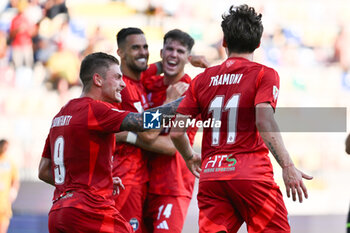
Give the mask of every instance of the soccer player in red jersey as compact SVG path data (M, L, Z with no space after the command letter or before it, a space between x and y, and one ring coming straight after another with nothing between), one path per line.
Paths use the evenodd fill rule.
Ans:
M128 140L128 143L117 143L114 158L114 162L113 175L122 178L125 189L120 194L115 196L115 203L117 208L125 218L133 227L136 232L142 232L143 227L143 207L147 192L147 182L149 181L147 165L148 157L142 149L135 145L137 136L145 143L149 145L150 150L154 149L167 154L172 154L176 151L169 137L158 137L159 132L152 133L146 132L135 134L131 132L127 135L134 137L134 141ZM124 28L117 33L118 52L121 59L121 69L126 87L121 93L123 101L119 105L120 109L140 113L149 108L146 91L140 79L155 75L162 70L160 62L152 64L148 67L148 60L149 54L146 39L141 29L137 28ZM176 99L181 96L175 96Z
M150 175L149 186L145 210L145 221L148 232L158 233L163 232L181 233L189 204L192 197L194 182L195 178L187 168L185 162L177 150L175 156L168 157L163 154L153 154L149 156L149 169ZM143 82L148 92L149 102L152 107L160 106L166 102L166 93L170 85L179 85L180 93L185 91L192 79L185 73L184 68L189 58L194 42L191 36L181 30L175 29L166 33L164 37L163 49L161 50L161 54L164 76L153 76L150 78L145 78ZM188 136L192 146L197 128L188 130ZM168 135L171 127L163 128L161 135Z
M116 209L112 195L115 190L113 184L120 185L120 180L112 177L112 155L114 147L115 137L114 133L125 130L142 131L143 127L142 114L118 110L112 103L121 101L120 92L125 86L119 66L119 61L114 57L101 52L87 55L82 62L80 72L80 78L83 84L83 91L81 97L68 102L53 119L39 166L39 178L44 181L56 187L54 194L52 207L49 216L49 229L50 233L62 232L133 232L131 226ZM165 114L173 114L180 100L168 104L166 108L151 109L152 111L161 110Z
M221 64L207 69L192 81L184 99L179 106L176 122L185 121L200 114L204 122L209 121L222 122L203 129L202 158L193 150L185 133L186 127L173 127L170 134L176 147L184 158L189 168L196 176L200 176L198 196L200 232L237 232L243 222L246 222L249 233L266 232L291 232L287 217L287 213L281 193L273 178L273 170L268 155L269 149L282 168L288 198L292 192L293 201L298 196L300 202L308 197L307 190L302 179L313 179L297 169L294 165L283 143L274 115L279 89L279 77L276 71L264 65L253 62L253 52L259 46L263 30L263 26L261 22L261 14L257 14L253 8L246 5L236 7L232 6L227 14L223 15L222 27L224 35L223 43L229 58Z
M129 132L126 138L128 143L117 143L114 159L114 175L122 179L125 186L125 190L116 196L116 206L131 225L136 232L142 232L143 227L143 207L147 192L147 182L149 181L147 165L148 157L143 149L158 153L169 155L173 155L176 151L169 137L159 135L160 130L152 132L145 132L136 134ZM155 75L159 74L163 71L161 61L147 66L149 56L148 47L145 36L141 29L129 27L121 30L117 33L118 53L121 59L121 68L126 87L121 93L123 100L120 106L121 109L133 112L142 112L149 107L147 100L147 93L141 81ZM185 90L183 85L178 85L168 89L166 103L170 102L180 97ZM192 56L191 63L196 66L207 66L207 62L203 56Z

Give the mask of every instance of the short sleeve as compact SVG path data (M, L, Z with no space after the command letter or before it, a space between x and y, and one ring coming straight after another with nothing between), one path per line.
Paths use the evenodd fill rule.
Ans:
M279 76L277 72L271 68L263 67L259 73L257 77L256 83L257 89L254 103L255 107L257 104L266 102L271 104L271 105L275 110L276 106L279 92Z
M42 157L46 158L51 159L51 154L50 141L49 134L46 139L45 145L43 150Z
M194 79L192 81L187 91L186 91L184 99L182 100L177 110L178 113L185 115L191 115L192 118L195 118L200 112L198 101L198 100L195 94L196 92L196 85L198 79L199 81L201 74Z
M121 124L124 119L129 113L129 111L119 110L117 107L105 102L99 101L95 101L89 105L88 120L88 125L89 129L101 131L111 133L115 132L119 132Z

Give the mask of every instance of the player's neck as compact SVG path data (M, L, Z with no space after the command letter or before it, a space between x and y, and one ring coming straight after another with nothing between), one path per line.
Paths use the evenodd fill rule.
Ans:
M235 57L239 57L244 58L248 60L253 61L253 53L237 53L233 52L229 54L228 55L229 58Z
M184 75L185 74L183 70L182 72L181 72L177 75L173 77L167 76L168 75L164 74L164 84L168 86L169 85L171 85L177 83Z
M80 97L81 98L88 97L95 100L103 101L103 99L99 91L100 90L94 89L92 86L91 89L88 91L84 91L84 89Z
M126 63L122 62L120 67L121 67L122 74L133 80L139 81L141 78L141 72L137 71L135 71L131 69L126 65L124 64Z

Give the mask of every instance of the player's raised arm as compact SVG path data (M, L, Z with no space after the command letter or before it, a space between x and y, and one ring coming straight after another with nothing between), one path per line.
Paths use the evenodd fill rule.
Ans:
M114 134L116 135L116 142L124 142L135 145L145 150L156 153L160 153L166 155L172 156L176 153L176 149L173 144L169 136L167 135L159 135L159 130L152 132L152 130L148 130L150 131L136 133L129 131L125 131L118 133ZM152 136L149 136L150 133ZM156 135L155 138L153 135Z
M184 159L189 170L198 178L199 178L201 170L201 158L200 154L196 153L190 145L188 137L186 133L187 129L186 127L179 127L179 123L171 129L170 136L176 148L180 153ZM189 117L181 114L177 114L176 119L175 117L175 122L184 121L185 123L188 118Z
M204 68L208 68L209 66L210 65L205 56L199 55L191 55L190 57L189 55L189 60L192 66L197 67Z
M293 162L290 157L288 152L285 147L277 124L274 118L274 111L269 103L261 103L256 105L256 125L262 138L272 154L283 170L283 178L286 188L287 196L290 197L291 192L293 201L296 201L296 196L297 194L300 202L302 202L304 193L305 198L308 198L307 190L303 182L302 178L306 179L311 180L313 177L306 174L299 170L295 167Z

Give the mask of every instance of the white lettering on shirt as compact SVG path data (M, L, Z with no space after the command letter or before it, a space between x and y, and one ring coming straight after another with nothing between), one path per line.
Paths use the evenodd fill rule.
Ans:
M211 79L209 86L227 85L239 84L243 75L244 74L222 74L220 75L212 76Z
M64 116L57 117L53 119L52 123L51 128L56 127L65 126L69 125L70 121L72 117L71 115L62 115Z

